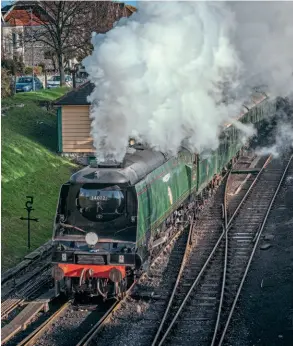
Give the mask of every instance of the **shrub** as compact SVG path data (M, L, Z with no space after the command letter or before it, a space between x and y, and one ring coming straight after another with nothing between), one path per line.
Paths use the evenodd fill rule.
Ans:
M28 66L26 66L24 70L25 75L31 75L33 70L32 67Z
M42 73L42 67L40 66L34 66L34 74L37 75L41 75ZM24 71L25 75L32 75L33 69L31 66L26 66L28 67L25 67Z
M1 81L2 79L1 86L1 95L2 97L6 97L11 96L11 81L12 83L11 77L6 69L2 68L1 69Z
M7 71L7 73L14 74L15 68L15 64L13 59L3 59L1 63L1 67Z
M14 75L18 74L22 74L24 71L24 65L22 60L20 59L22 58L15 57L12 59L3 59L1 63L1 67L7 70L10 74Z
M42 63L39 63L39 67L41 67L43 72L46 70L46 66L44 62L40 62Z

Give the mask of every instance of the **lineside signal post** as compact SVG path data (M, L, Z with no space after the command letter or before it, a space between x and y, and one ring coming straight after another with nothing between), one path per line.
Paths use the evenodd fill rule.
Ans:
M30 214L34 209L32 208L33 202L33 196L26 196L27 200L28 199L26 203L25 204L25 208L23 209L26 209L28 214L27 218L21 217L19 218L22 220L27 220L28 222L28 248L29 250L31 246L30 239L31 234L30 225L30 221L34 221L37 222L40 220L37 218L30 218Z

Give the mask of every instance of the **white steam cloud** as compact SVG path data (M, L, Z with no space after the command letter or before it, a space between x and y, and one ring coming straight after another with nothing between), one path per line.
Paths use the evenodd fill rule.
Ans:
M234 47L239 53L240 58L243 63L244 69L241 83L247 85L258 85L263 84L268 86L270 92L279 95L286 95L293 90L293 51L292 47L293 37L293 24L292 20L293 2L273 1L254 1L232 2L226 4L235 15L235 21L237 24L233 39Z
M155 149L175 154L184 140L194 150L215 149L218 145L218 136L222 125L239 114L246 88L251 84L267 84L275 93L286 92L292 86L293 50L290 51L293 35L289 9L280 10L284 4L279 3L278 14L279 21L274 26L275 16L275 7L263 8L270 3L258 3L190 2L141 2L138 7L138 12L127 19L122 20L107 34L93 35L94 52L82 62L96 87L89 99L92 104L91 114L92 120L92 133L98 161L103 161L110 158L119 161L123 160L130 135L146 143ZM223 95L234 93L238 90L237 102L223 104ZM252 134L254 129L237 124L247 134Z
M293 126L288 125L288 123L281 123L277 125L277 129L276 133L275 142L276 143L271 146L258 149L256 152L259 155L267 155L269 154L276 158L280 156L282 154L286 152L286 150L290 150L290 148L293 148Z
M267 155L269 154L276 158L277 158L289 151L293 149L293 121L292 117L293 113L293 105L289 103L288 105L283 104L283 106L278 112L278 120L277 125L274 130L274 137L273 144L269 146L261 148L256 148L256 155Z

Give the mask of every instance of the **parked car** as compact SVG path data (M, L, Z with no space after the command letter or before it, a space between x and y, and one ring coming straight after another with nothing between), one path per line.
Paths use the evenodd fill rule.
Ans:
M89 80L85 78L76 78L76 86L78 87L83 84L87 82Z
M16 93L21 92L28 92L30 91L43 89L43 85L39 78L30 76L22 76L24 77L19 77L16 82ZM34 87L33 84L33 79L34 81Z
M61 81L60 75L54 75L56 76L52 76L47 82L47 88L49 89L53 88L60 87L60 79ZM67 75L65 75L65 84L70 87L72 87L72 80L71 76Z

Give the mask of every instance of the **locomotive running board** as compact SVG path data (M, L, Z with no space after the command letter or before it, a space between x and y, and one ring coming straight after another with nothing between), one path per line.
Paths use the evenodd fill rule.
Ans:
M236 169L231 171L231 174L258 174L260 172L261 168L248 168L246 169Z

